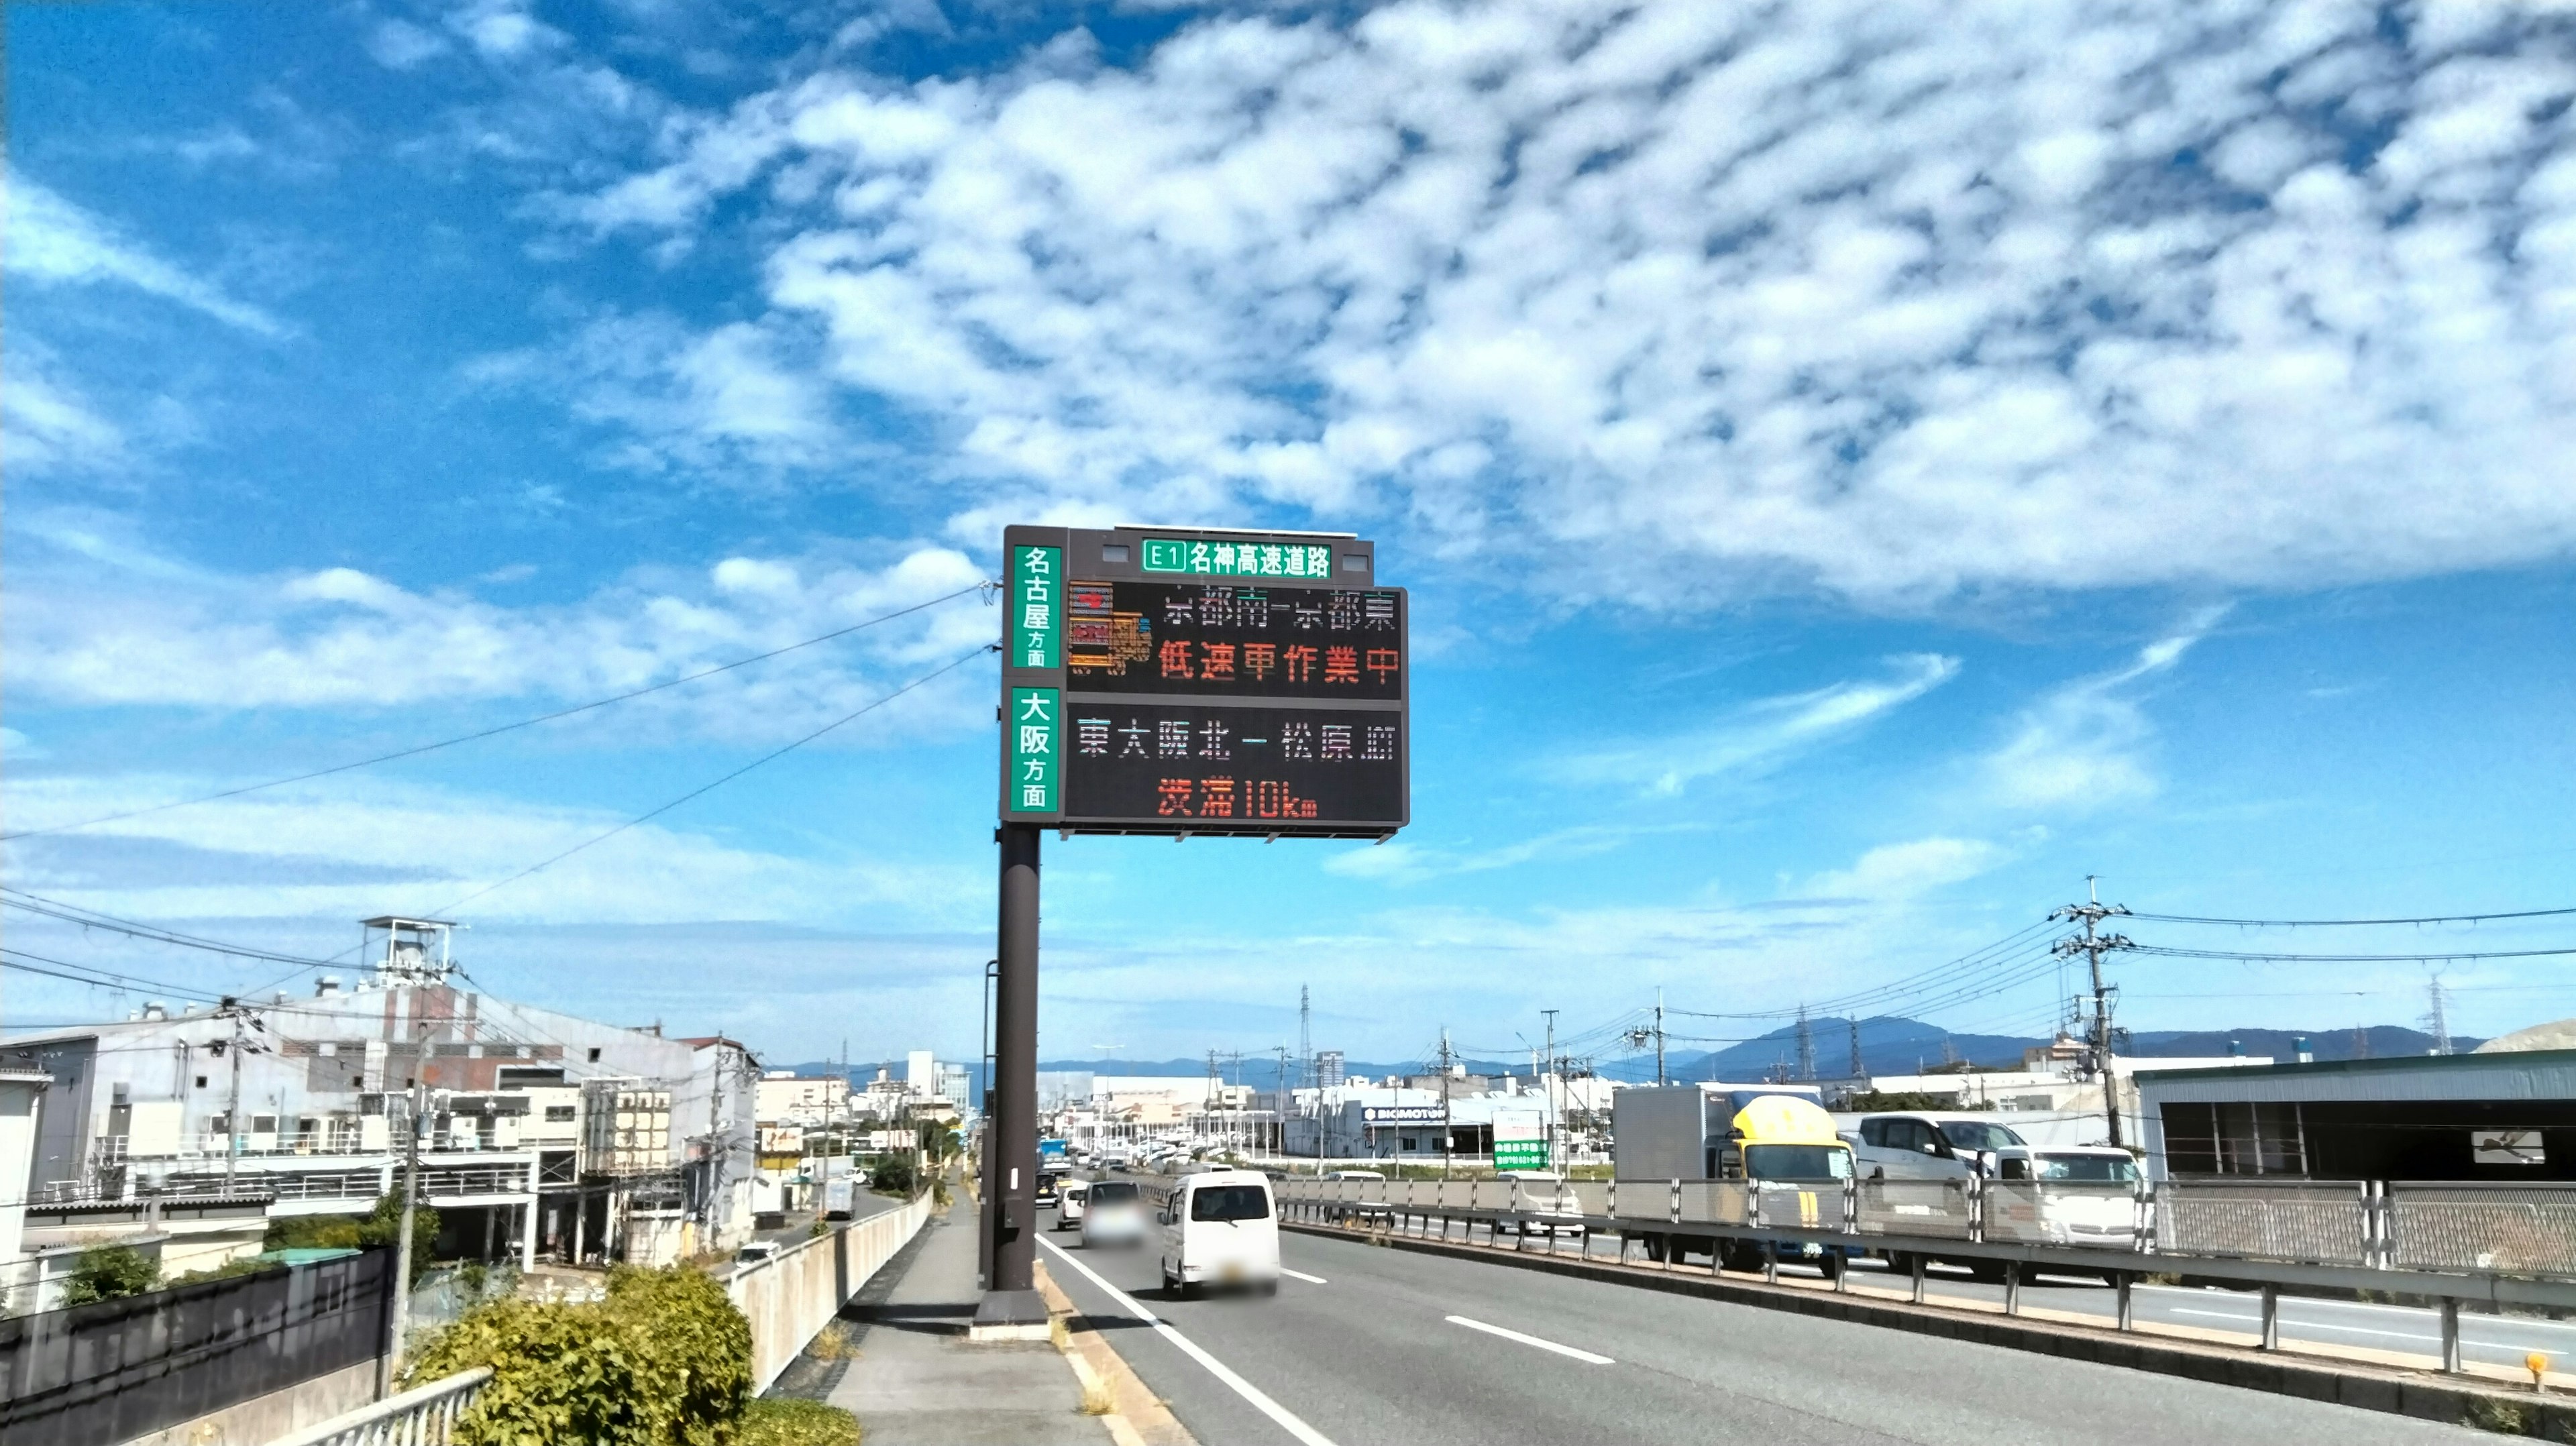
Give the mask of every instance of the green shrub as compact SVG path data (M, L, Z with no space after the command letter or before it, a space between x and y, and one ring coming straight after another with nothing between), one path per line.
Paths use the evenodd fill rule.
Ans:
M403 1193L398 1187L381 1197L367 1215L288 1216L271 1219L264 1240L264 1249L307 1248L363 1248L398 1244ZM424 1205L414 1212L412 1281L416 1285L429 1266L439 1228L438 1212Z
M66 1307L134 1296L153 1290L159 1285L160 1270L157 1262L128 1246L95 1246L83 1251L65 1285L61 1301Z
M861 1439L859 1423L851 1412L816 1401L783 1398L753 1400L747 1404L733 1437L736 1446L857 1446Z
M869 1189L883 1195L913 1196L919 1189L919 1172L910 1156L890 1155L878 1162L869 1173Z
M593 1303L536 1303L506 1299L472 1310L422 1350L406 1373L414 1385L478 1366L491 1366L495 1378L459 1422L459 1446L537 1446L577 1441L599 1446L721 1446L749 1396L751 1336L748 1323L713 1279L697 1271L676 1267L655 1271L621 1269L612 1274L607 1299Z

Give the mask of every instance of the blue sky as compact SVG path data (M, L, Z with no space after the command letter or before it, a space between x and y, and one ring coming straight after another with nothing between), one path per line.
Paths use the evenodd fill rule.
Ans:
M1003 523L1164 521L1360 531L1415 600L1415 826L1387 846L1049 841L1045 1052L1150 1058L1293 1042L1297 986L1314 988L1319 1046L1418 1058L1444 1025L1480 1047L1603 1026L1654 998L1709 1011L1778 1009L1915 973L2022 929L2097 873L2132 908L2276 919L2576 904L2576 479L2576 32L2510 5L2198 7L1415 3L1372 6L479 4L15 8L8 19L6 802L10 829L43 829L490 726L818 634L991 576ZM734 1032L779 1058L971 1050L991 916L991 664L978 661L707 797L465 905L467 959L488 988L603 1018ZM599 713L420 759L4 845L12 887L224 938L330 954L367 914L441 909L968 653L995 625L972 596L837 643ZM2410 1022L2429 969L2130 959L2121 1020L2140 1029ZM9 916L10 947L209 992L268 984L269 972ZM2452 963L2455 1027L2483 1034L2576 1012L2564 960ZM2576 928L2265 934L2251 947L2359 952L2548 946ZM2048 973L1929 1014L1958 1030L2041 1032L2058 1009ZM10 1022L118 1015L145 997L11 974ZM2243 949L2249 936L2139 924L2140 941Z

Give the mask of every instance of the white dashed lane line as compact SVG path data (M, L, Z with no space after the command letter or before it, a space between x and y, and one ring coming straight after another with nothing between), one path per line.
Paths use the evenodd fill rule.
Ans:
M1448 1322L1595 1365L1615 1364L1613 1358L1458 1315L1450 1315L1443 1318Z

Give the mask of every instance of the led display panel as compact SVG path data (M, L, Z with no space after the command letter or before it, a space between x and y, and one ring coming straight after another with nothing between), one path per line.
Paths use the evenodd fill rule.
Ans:
M1006 530L1002 818L1075 832L1386 837L1409 821L1407 623L1405 591L1375 584L1373 544L1342 535L1013 527Z

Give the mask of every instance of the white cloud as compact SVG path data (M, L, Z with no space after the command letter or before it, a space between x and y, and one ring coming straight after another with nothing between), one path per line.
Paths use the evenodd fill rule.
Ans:
M2126 691L2133 683L2168 672L2226 615L2226 607L2211 607L2193 614L2176 632L2145 644L2131 663L2111 672L2074 681L2051 692L2021 714L2011 739L1983 761L1984 789L1987 797L2013 808L2086 811L2152 796L2162 786L2147 757L2154 731L2138 700Z
M1673 795L1704 779L1762 772L1791 756L1847 735L1876 717L1912 701L1957 676L1959 659L1935 654L1908 654L1889 659L1890 676L1877 680L1841 682L1812 691L1763 699L1746 707L1724 727L1680 737L1617 747L1572 758L1562 765L1563 774L1576 781L1624 783L1656 794Z
M740 323L693 335L668 316L648 314L597 320L557 349L509 352L480 358L464 369L469 380L485 386L522 388L570 398L575 415L614 427L631 441L613 450L610 461L652 472L679 466L714 475L736 474L744 466L766 470L814 466L852 452L832 417L829 389L810 369L789 364L790 345L768 330Z
M263 310L234 299L213 284L187 272L118 235L101 219L13 170L5 177L8 236L6 270L20 279L47 284L123 284L195 310L240 329L271 339L287 335L287 328Z
M1552 831L1507 845L1479 850L1444 849L1411 841L1395 841L1347 850L1327 857L1321 867L1331 875L1409 885L1432 879L1505 869L1536 862L1556 862L1610 852L1642 837L1704 831L1705 825L1636 826L1584 825Z
M415 592L352 567L278 576L218 576L171 561L95 520L38 513L21 520L8 626L11 686L26 697L60 703L238 708L409 708L515 697L574 701L618 692L822 633L974 584L982 573L963 553L920 545L870 562L850 553L719 560L702 574L639 573L568 605L505 607L462 592ZM631 705L694 732L729 738L763 738L824 722L991 639L990 611L963 599L820 648ZM953 727L975 675L969 669L888 709L879 725Z
M124 459L127 450L121 430L95 412L85 397L56 373L49 353L22 341L10 347L5 384L0 384L0 460L10 472L30 476L64 471L96 469Z
M2002 851L1986 841L1938 836L1870 848L1848 869L1819 874L1807 881L1803 893L1822 898L1844 897L1880 901L1901 900L1978 876L1993 869L2003 858Z
M2031 4L1970 14L1925 0L1743 8L1680 0L1577 12L1549 0L1411 1L1337 22L1230 15L1191 24L1128 69L1050 48L1007 73L911 82L837 68L668 127L670 162L594 192L578 213L597 228L699 228L717 198L744 192L773 307L828 329L831 378L933 422L933 458L1010 484L1009 508L1057 516L1190 504L1197 513L1258 504L1411 520L1450 555L1532 568L1556 591L1663 605L1811 584L1882 603L1986 586L2073 588L2198 580L2299 587L2560 556L2576 541L2576 502L2558 460L2576 450L2576 71L2561 32L2509 5L2478 27L2417 15L2412 38L2391 33L2381 8L2329 0L2253 12ZM2354 170L2340 159L2379 126L2390 142ZM990 506L958 513L960 534L988 532Z
M413 782L342 778L140 817L76 833L10 840L4 846L10 877L21 888L123 916L155 918L356 918L391 912L429 917L539 862L622 824L621 813L451 792ZM677 815L627 831L468 903L468 921L525 920L648 923L865 917L879 923L956 924L959 909L989 904L990 877L972 869L771 852L710 836ZM203 794L230 781L204 776L28 777L10 781L11 826L37 829ZM723 818L720 794L700 807Z
M363 43L370 57L389 70L409 71L447 52L452 48L446 39L423 27L398 18L388 18L370 27Z

